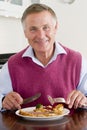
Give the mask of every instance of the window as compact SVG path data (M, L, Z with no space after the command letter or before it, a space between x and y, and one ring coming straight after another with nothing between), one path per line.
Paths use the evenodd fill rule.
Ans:
M1 1L8 2L12 4L21 5L23 4L23 1L21 0L0 0Z
M0 14L1 16L10 17L20 18L24 10L27 5L31 4L31 0L29 3L29 0L0 0Z

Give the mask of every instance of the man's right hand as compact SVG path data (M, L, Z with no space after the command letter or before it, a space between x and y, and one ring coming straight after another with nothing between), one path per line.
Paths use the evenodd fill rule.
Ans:
M23 104L23 98L20 96L21 95L16 92L11 92L9 93L8 93L5 97L2 102L2 108L7 110L11 110L20 109L21 107L22 102Z

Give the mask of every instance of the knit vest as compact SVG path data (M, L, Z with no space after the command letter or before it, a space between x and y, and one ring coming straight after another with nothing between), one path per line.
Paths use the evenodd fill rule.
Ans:
M28 98L26 97L32 96L39 92L41 93L41 97L35 101L24 106L22 107L30 106L34 106L39 103L43 104L44 105L48 105L50 104L47 98L47 95L49 95L56 98L57 97L62 97L66 99L67 95L73 90L76 89L77 85L79 84L81 67L81 56L79 53L65 47L64 48L67 53L68 54L61 54L57 56L56 60L51 63L46 67L44 68L33 62L31 58L29 57L22 57L22 56L26 49L14 55L9 58L8 63L9 72L11 79L12 83L13 91L17 92L24 98Z

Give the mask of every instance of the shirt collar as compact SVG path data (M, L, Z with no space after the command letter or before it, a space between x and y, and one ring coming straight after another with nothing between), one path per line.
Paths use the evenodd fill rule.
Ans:
M55 49L54 54L52 58L49 62L48 64L55 60L58 55L63 54L67 54L67 53L63 47L57 42L55 42ZM42 66L43 66L41 62L37 59L36 58L34 55L34 54L33 50L31 46L30 45L24 53L23 53L22 57L29 57L36 63Z
M64 54L68 54L67 53L63 47L57 42L55 42L55 50L54 55ZM29 57L33 58L34 57L35 58L32 47L30 46L29 46L22 56L23 57Z

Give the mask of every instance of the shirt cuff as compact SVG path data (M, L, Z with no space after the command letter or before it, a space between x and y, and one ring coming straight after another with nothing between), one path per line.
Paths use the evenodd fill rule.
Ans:
M4 97L4 95L0 95L0 111L6 110L2 108L2 101Z

